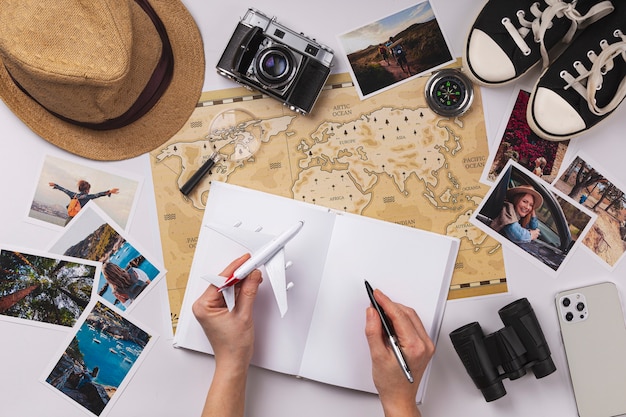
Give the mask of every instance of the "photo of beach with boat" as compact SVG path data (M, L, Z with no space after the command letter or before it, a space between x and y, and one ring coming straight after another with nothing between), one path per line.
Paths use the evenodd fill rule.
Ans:
M118 226L96 205L89 203L85 207L68 226L61 237L50 248L51 252L79 258L102 262L102 272L96 287L99 295L121 311L127 310L133 303L147 292L146 290L153 287L153 283L165 274L165 268L157 266L146 252L127 240Z
M101 415L103 411L121 389L138 359L147 347L152 338L150 334L126 319L102 302L96 302L93 308L79 328L60 358L45 378L45 382L79 406L97 416Z

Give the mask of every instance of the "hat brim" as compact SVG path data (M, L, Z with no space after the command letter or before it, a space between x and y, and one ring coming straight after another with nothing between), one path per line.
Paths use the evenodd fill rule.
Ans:
M542 195L533 188L527 187L519 187L519 186L507 190L507 197L510 201L514 195L519 194L528 194L532 195L535 203L533 207L536 210L540 208L543 204L543 199Z
M205 62L202 38L194 19L182 3L177 0L148 0L165 26L172 49L174 60L173 77L167 89L154 107L138 120L122 128L103 131L93 130L66 122L53 115L22 91L15 83L0 59L0 97L11 110L28 126L37 134L54 145L80 156L96 160L120 160L135 157L153 150L168 140L181 129L190 116L197 104L201 94L205 73Z

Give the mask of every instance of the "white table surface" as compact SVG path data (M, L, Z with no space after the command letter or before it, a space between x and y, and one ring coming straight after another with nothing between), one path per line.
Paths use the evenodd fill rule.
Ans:
M448 302L425 401L421 408L424 416L546 416L555 417L576 415L573 394L569 385L553 300L556 292L578 285L608 280L616 283L622 294L626 294L626 263L622 262L612 272L603 266L592 253L581 247L557 277L553 277L505 247L504 254L509 286L509 294ZM484 329L496 330L502 327L496 311L509 302L527 296L535 310L552 351L558 372L538 381L530 374L516 381L505 380L507 396L492 403L486 403L467 375L451 345L448 335L452 330L471 321L479 321ZM234 87L233 83L217 75L214 66L239 19L249 6L278 17L279 22L313 37L339 51L336 35L363 25L412 5L411 0L363 1L359 0L291 2L273 0L241 1L184 0L202 31L207 61L204 91ZM164 279L133 312L133 316L162 335L110 412L109 416L199 416L214 367L213 357L172 348L163 312L167 289ZM66 332L4 322L0 322L0 416L80 416L85 414L37 381L67 336ZM0 179L3 201L0 205L0 242L43 250L57 237L58 232L23 222L44 155L51 154L82 161L46 143L33 133L0 102L0 134L3 145L0 154ZM246 416L383 416L377 396L339 388L253 368L248 383ZM626 183L625 144L623 129L626 106L621 106L612 118L592 132L573 141L586 155L601 163L606 172ZM112 163L99 163L95 166L132 172L145 177L137 212L129 234L148 251L160 257L161 253L149 159L144 155L135 159ZM484 2L478 0L432 0L441 26L451 43L453 53L460 56L468 27ZM515 86L482 90L489 140L493 140ZM333 72L347 72L347 62L339 55ZM521 82L532 85L532 74Z

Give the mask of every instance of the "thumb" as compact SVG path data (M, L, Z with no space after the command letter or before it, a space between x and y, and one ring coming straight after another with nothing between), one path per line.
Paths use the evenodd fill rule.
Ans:
M366 318L365 333L372 358L385 353L386 351L386 347L383 335L382 323L375 309L371 306L366 309Z
M262 273L257 269L255 269L240 283L241 287L236 302L236 308L238 308L242 311L251 314L256 296L258 292L258 288L262 281Z

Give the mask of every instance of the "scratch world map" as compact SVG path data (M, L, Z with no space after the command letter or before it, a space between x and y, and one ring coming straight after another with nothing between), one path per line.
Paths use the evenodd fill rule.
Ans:
M416 78L364 101L360 100L348 75L332 76L310 115L303 116L293 113L276 100L244 89L236 89L205 93L187 124L171 140L150 154L157 207L173 325L177 322L211 181L218 180L334 209L363 215L459 238L461 242L448 298L458 298L507 291L501 245L468 221L489 188L479 181L489 154L480 95L477 89L473 107L457 119L441 117L430 110L424 96L426 77ZM218 152L222 159L186 198L178 190L214 152Z

